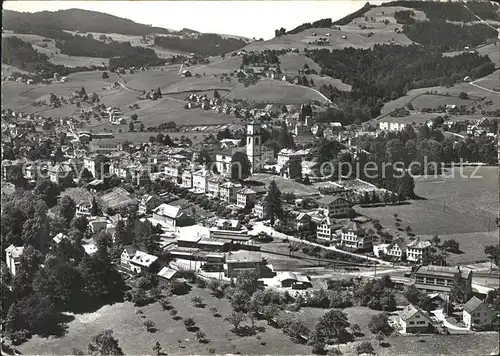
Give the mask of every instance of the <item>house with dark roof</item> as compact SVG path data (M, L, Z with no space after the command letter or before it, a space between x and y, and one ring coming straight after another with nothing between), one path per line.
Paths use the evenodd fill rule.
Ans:
M471 329L491 324L493 318L498 311L494 307L489 305L475 296L474 296L464 304L463 309L463 321L467 328Z
M424 333L429 332L432 328L432 323L427 313L418 307L414 305L410 304L401 311L399 313L397 320L397 322L400 328L399 331L402 333Z

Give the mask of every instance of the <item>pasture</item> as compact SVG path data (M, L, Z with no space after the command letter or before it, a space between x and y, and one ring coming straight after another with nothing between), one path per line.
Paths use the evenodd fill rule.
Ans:
M72 348L78 348L86 352L88 343L92 336L105 329L112 329L124 353L137 355L146 354L151 354L155 340L159 341L164 353L188 355L195 354L209 354L208 350L214 348L216 354L234 354L238 352L246 354L310 354L310 346L295 344L279 330L272 328L264 321L257 321L256 326L263 327L265 331L252 336L238 336L231 331L233 326L223 319L229 314L231 309L229 301L225 299L217 299L212 296L208 289L193 288L189 295L170 297L171 306L176 309L181 320L174 320L167 310L163 310L159 303L154 303L141 308L143 318L135 312L136 308L129 302L120 303L110 306L105 306L94 313L75 315L75 319L69 323L66 335L60 338L43 338L36 336L17 348L24 354L53 354L58 355L71 353ZM182 318L192 317L200 331L205 332L208 343L201 343L195 340L194 332L186 331ZM195 308L188 300L193 296L200 296L205 304L204 308ZM143 325L144 320L154 321L157 331L149 334ZM216 307L221 315L217 318L213 316L210 307ZM249 325L249 320L241 325Z
M214 61L210 64L191 67L185 68L189 70L194 74L198 74L202 75L205 73L206 75L219 74L231 72L239 70L240 66L242 63L242 57L238 56L233 57L228 55L224 60L219 57L214 57L210 59Z
M464 177L460 176L460 168L453 169L456 178L436 177L415 177L415 193L423 199L412 200L410 205L390 206L375 208L354 208L357 212L378 220L385 227L395 230L394 224L395 220L393 214L398 214L403 227L410 226L416 235L424 235L430 237L438 235L443 239L452 238L460 242L463 254L455 257L464 260L468 260L476 258L479 252L480 258L484 257L482 246L498 242L498 229L495 223L495 219L498 213L498 167L480 167L476 173L474 167L462 167ZM473 174L482 178L471 178Z
M308 80L312 80L314 81L314 85L319 91L319 88L323 85L331 86L341 91L345 91L349 92L352 90L352 86L348 84L344 83L339 79L335 79L327 76L311 75L307 75Z
M482 47L477 47L477 52L481 55L487 55L490 59L492 62L496 64L497 68L500 66L500 50L499 48L500 44L500 40Z
M311 59L305 55L293 53L287 53L289 54L279 56L280 66L283 73L289 75L297 75L299 70L304 69L304 64L308 66L310 70L314 70L319 73L321 71L321 67Z
M5 31L2 35L2 37L16 37L33 45L33 49L48 56L50 62L57 65L64 65L69 67L84 66L91 66L93 65L98 66L107 65L110 60L107 58L74 56L62 54L60 49L55 46L55 40L49 39L38 35L26 34L16 34L10 31Z
M276 80L262 80L253 85L246 87L239 83L226 97L230 99L236 99L247 100L253 102L259 102L277 104L300 104L306 101L311 101L326 102L325 98L318 92L308 87L296 85Z

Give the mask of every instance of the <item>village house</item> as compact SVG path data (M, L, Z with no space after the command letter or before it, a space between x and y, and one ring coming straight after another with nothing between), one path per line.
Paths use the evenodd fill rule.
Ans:
M145 194L147 195L144 195L139 203L138 210L138 214L143 215L150 214L154 208L155 208L161 204L161 200L155 195L151 195Z
M256 201L253 209L253 213L260 219L267 219L268 215L267 210L267 205L268 205L267 201L264 196Z
M179 162L168 162L164 167L164 172L168 177L172 178L175 183L177 183L180 178L182 181L182 173L184 166L184 164Z
M140 273L146 270L151 269L153 265L158 259L158 257L141 251L137 250L131 259L129 260L130 270L135 273Z
M189 224L192 220L189 216L184 213L180 207L167 204L161 204L153 210L153 219L159 221L163 225L170 231L175 231L178 226L184 226Z
M208 187L207 185L208 190L207 195L210 197L215 198L219 198L221 185L225 182L225 180L222 176L218 175L214 175L208 179Z
M220 199L225 202L232 202L236 201L236 192L242 188L241 184L237 183L229 182L230 181L223 183L220 185L219 193L220 195Z
M472 271L468 269L459 266L455 267L451 267L429 265L425 266L419 266L411 275L411 280L419 290L429 293L434 293L439 292L450 293L452 287L458 282L462 283L464 291L467 297L472 295Z
M130 260L133 258L137 249L135 246L129 245L131 246L125 246L120 257L120 266L125 269L127 270L131 270Z
M373 237L371 233L366 231L360 224L354 221L351 221L343 227L341 231L340 241L341 245L354 249L359 250L363 250L372 249Z
M400 122L391 120L386 120L388 121L380 121L379 124L379 129L383 131L402 131L406 125L408 123L404 122Z
M200 194L205 194L207 193L208 185L208 180L213 174L208 170L204 168L202 168L202 169L194 173L193 174L193 189L195 193Z
M325 196L317 200L319 210L321 211L326 215L333 217L345 217L349 215L350 211L350 202L347 200L339 196Z
M410 304L402 310L399 314L397 320L398 324L400 328L399 331L403 333L426 333L430 331L432 327L431 321L427 313L418 307Z
M471 297L463 307L463 321L466 326L469 330L487 325L490 325L496 313L498 314L498 310L489 306L489 305L475 296Z
M311 226L311 217L306 213L291 210L284 213L284 216L282 220L283 224L294 231L300 231L309 230Z
M330 241L337 240L338 236L338 232L340 235L340 230L342 226L336 222L332 217L326 216L322 214L314 214L312 217L312 221L316 226L316 237L319 239L326 240Z
M410 242L406 246L406 252L407 260L413 262L420 262L429 255L430 251L431 243L428 241L422 241L418 236L416 239Z
M91 214L92 203L89 199L89 201L84 201L77 204L76 205L76 209L75 216L78 217L84 217L88 219L90 218Z
M182 187L184 188L191 189L193 186L193 175L191 171L192 170L184 170L182 174Z
M302 157L294 151L290 149L283 149L277 153L277 165L280 167L284 167L289 160L292 159L302 160Z
M252 207L256 199L256 192L253 190L249 188L243 188L237 192L237 203L236 205L240 208Z
M54 166L50 167L48 171L50 180L51 181L57 184L59 184L66 178L70 177L72 171L70 167L66 165L61 164L57 164Z
M304 136L310 134L311 132L310 127L303 123L297 123L295 126L294 130L294 134L297 136Z
M19 267L20 262L20 258L23 252L24 248L25 247L21 246L17 247L12 244L10 246L6 248L6 260L7 268L9 269L12 276L15 276Z

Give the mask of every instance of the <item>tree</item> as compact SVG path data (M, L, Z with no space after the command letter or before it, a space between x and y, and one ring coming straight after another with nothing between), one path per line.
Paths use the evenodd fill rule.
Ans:
M484 252L490 261L490 269L491 269L493 262L497 265L499 264L499 260L500 252L499 245L493 246L495 245L489 245L484 248Z
M214 92L214 97L215 99L219 99L220 97L220 95L216 89Z
M281 193L274 179L269 185L267 194L265 198L266 204L267 202L266 209L266 213L270 218L271 226L274 226L275 220L277 218L281 218L283 213L282 208Z
M143 132L145 130L145 126L144 123L141 123L139 129L139 131Z
M195 339L199 341L199 342L203 342L205 340L206 336L206 335L203 331L199 330L197 331L196 331L195 335Z
M246 318L246 316L242 313L233 311L229 316L224 319L234 326L234 332L236 333L238 330L239 326Z
M201 306L202 304L203 306L203 301L201 297L197 296L193 296L191 299L192 304L197 307Z
M162 94L160 88L158 87L156 92L156 96L159 98L162 98Z
M258 274L254 271L249 270L245 270L237 276L236 281L236 287L241 290L245 292L250 296L257 291L258 287Z
M236 179L243 180L249 177L251 173L251 164L246 153L242 152L235 152L231 158L231 178Z
M108 79L109 78L109 74L107 72L103 72L102 75L102 79Z
M124 354L118 343L117 339L113 337L113 331L108 329L100 332L96 336L92 337L91 341L88 346L88 353L91 355L124 355Z
M60 192L60 188L53 182L48 179L43 179L38 181L34 190L35 195L41 197L46 203L48 208L52 208L57 202L57 197Z
M242 290L237 290L231 297L231 305L234 311L236 312L247 313L250 302L250 295L246 292Z
M134 132L134 125L133 121L130 121L129 124L129 132Z
M460 244L455 240L451 239L449 240L445 240L442 245L442 248L447 251L459 251Z
M158 355L162 354L161 353L162 348L160 343L157 340L152 348L153 351Z
M422 296L420 291L418 290L414 284L410 284L412 285L409 285L405 288L404 295L408 301L412 304L419 305Z
M193 318L189 317L183 320L183 322L186 328L187 329L189 330L193 328L195 325L196 324Z
M375 353L375 351L373 347L370 342L366 342L366 341L361 343L356 347L356 351L358 355L363 354L367 354L371 355Z
M387 332L391 329L388 322L388 318L386 313L381 313L372 316L368 324L368 327L373 334L377 334L381 331L383 332Z
M71 355L85 355L85 353L80 349L76 348L72 348L71 353Z
M131 115L131 120L136 121L138 119L138 115L134 113L134 114Z
M64 195L60 200L58 204L58 209L59 215L63 218L66 223L66 226L70 226L69 225L71 221L74 217L76 212L76 205L74 201L70 196L66 195Z
M439 246L439 245L441 242L440 237L439 239L438 235L436 235L431 239L431 243L435 246Z
M318 323L315 328L315 338L323 342L323 343L327 343L334 340L337 344L340 344L342 336L346 334L346 330L350 325L346 314L340 310L336 309L332 309L325 313L320 319Z
M144 327L145 326L147 331L150 332L152 332L155 328L155 324L154 322L150 320L146 320L144 323Z

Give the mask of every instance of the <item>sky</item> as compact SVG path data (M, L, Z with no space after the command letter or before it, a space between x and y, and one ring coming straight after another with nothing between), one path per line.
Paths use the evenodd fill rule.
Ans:
M329 1L6 1L2 4L5 9L23 12L54 11L75 8L98 11L129 19L136 22L176 30L187 28L203 32L237 35L252 38L260 38L269 39L274 37L274 30L281 27L290 30L306 22L311 22L325 18L336 20L359 9L365 4L367 0L354 0L348 1L333 0ZM371 4L378 4L383 1L370 1Z

